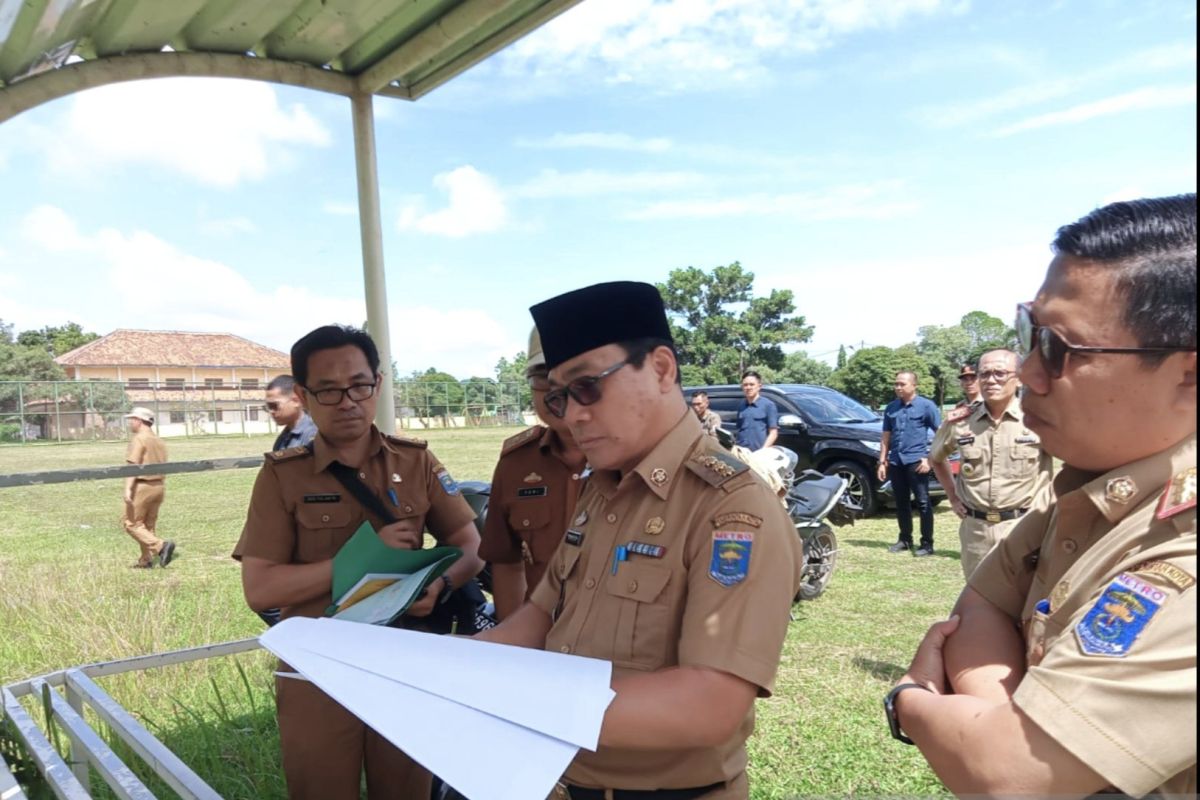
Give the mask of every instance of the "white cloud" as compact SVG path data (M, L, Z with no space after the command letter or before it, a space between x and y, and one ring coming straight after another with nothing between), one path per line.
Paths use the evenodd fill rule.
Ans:
M657 91L693 90L719 85L755 84L770 79L769 61L811 53L832 46L838 39L866 30L894 27L913 17L960 12L961 4L943 0L814 0L805 3L792 0L605 0L582 3L502 53L495 68L523 83L536 79L541 87L570 75L582 74L609 84L636 83L653 87Z
M630 219L646 221L685 219L711 219L748 216L765 217L782 217L805 222L841 219L885 219L912 214L920 205L904 193L901 182L890 181L867 185L850 185L819 191L774 194L758 193L749 195L666 201L651 204L629 214Z
M294 341L316 325L337 322L358 325L367 317L363 298L287 284L260 288L230 266L186 252L145 230L121 231L109 227L93 232L81 231L75 221L58 207L42 206L31 211L21 223L27 244L21 250L30 263L51 263L66 277L74 269L100 273L96 289L70 294L43 281L23 281L19 272L0 272L0 317L21 329L72 320L103 334L119 327L232 333L286 352ZM463 308L445 311L395 302L388 304L394 357L403 372L434 366L457 376L490 375L497 360L522 348L486 310ZM436 335L411 336L413 330L434 331ZM287 315L272 314L271 309L288 308Z
M918 109L913 115L920 121L933 127L950 127L974 123L1006 112L1018 110L1067 96L1090 86L1110 86L1113 81L1133 76L1184 68L1194 70L1196 61L1196 45L1187 43L1174 43L1141 50L1092 70L1051 80L1044 80L1016 87L992 96L957 104L929 106Z
M696 186L705 182L705 178L697 173L668 171L655 171L618 173L595 170L585 170L573 172L561 172L551 169L547 169L512 191L513 196L532 198L573 197L577 198L608 194L621 194L672 191Z
M519 138L516 143L519 147L546 149L569 149L584 148L651 153L662 153L672 149L673 141L666 137L638 138L622 133L587 132L573 133L559 133L540 139Z
M205 185L231 188L247 180L257 180L289 162L295 147L326 147L333 141L327 129L300 103L282 109L275 89L267 83L224 79L172 78L109 85L74 95L61 123L39 132L39 145L53 169L77 174L125 165L151 166L177 172Z
M434 177L434 187L447 195L447 206L439 210L425 213L423 202L418 199L409 202L402 208L398 222L399 230L415 230L429 234L459 238L475 234L499 231L507 224L509 215L504 194L494 179L468 164Z
M1005 137L1021 132L1054 126L1084 122L1095 118L1134 111L1192 105L1196 104L1196 83L1188 86L1163 86L1147 87L1096 101L1077 105L1063 110L1037 115L1000 128L991 134L995 137Z

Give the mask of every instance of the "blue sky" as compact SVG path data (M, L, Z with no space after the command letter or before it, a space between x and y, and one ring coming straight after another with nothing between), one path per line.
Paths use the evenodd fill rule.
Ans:
M433 366L459 376L491 375L497 359L525 348L531 303L602 279L664 280L672 268L740 263L757 275L756 289L789 288L816 335L802 350L831 361L839 345L897 345L913 340L921 324L952 324L973 308L1008 319L1016 302L1031 298L1042 278L1054 229L1113 199L1196 191L1196 9L1185 1L966 2L962 0L589 0L419 102L375 100L393 355L402 374ZM48 104L0 126L0 318L22 329L74 320L102 334L118 327L232 332L285 350L316 324L365 320L349 106L345 98L250 82L177 79L108 86Z

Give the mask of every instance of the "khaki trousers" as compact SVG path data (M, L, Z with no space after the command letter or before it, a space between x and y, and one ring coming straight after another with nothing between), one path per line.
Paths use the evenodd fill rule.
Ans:
M163 482L153 482L135 481L133 489L133 503L125 503L125 510L122 522L125 531L138 542L141 550L139 564L151 563L161 550L164 542L155 534L158 513L164 498L165 491Z
M999 541L1006 537L1020 519L1016 519L993 523L969 516L961 519L959 532L961 552L961 562L964 578L968 579L983 559Z
M359 800L361 777L365 765L368 800L429 800L431 789L431 774L307 680L276 677L276 694L283 767L290 800ZM430 724L441 724L434 719Z

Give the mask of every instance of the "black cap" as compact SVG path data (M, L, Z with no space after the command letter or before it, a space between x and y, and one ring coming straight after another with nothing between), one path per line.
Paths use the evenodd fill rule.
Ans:
M569 292L530 307L536 327L540 334L548 368L552 368L585 352L611 344L645 338L661 339L673 342L662 298L656 286L642 282L621 281L598 284Z

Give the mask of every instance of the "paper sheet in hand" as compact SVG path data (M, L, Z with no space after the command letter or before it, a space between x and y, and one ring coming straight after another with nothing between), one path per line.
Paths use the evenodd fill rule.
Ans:
M411 574L453 554L456 560L462 551L454 547L440 547L418 550L408 550L393 548L384 543L368 522L364 521L349 540L335 554L333 561L331 596L340 599L365 575L371 573L392 573ZM430 578L440 575L440 571Z
M611 666L608 662L461 639L320 619L292 618L261 635L260 642L378 732L472 800L523 800L546 797L581 745L594 748L604 711L611 700Z
M432 580L442 573L455 560L447 558L436 562L411 574L405 576L347 608L334 614L334 618L339 620L377 625L385 625L403 614L421 595Z

